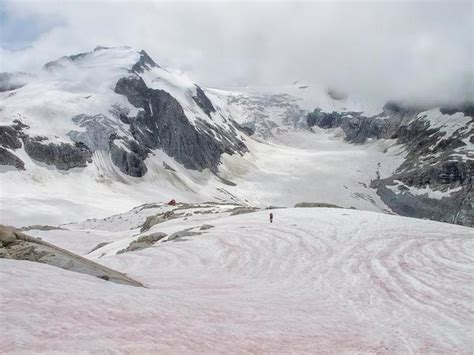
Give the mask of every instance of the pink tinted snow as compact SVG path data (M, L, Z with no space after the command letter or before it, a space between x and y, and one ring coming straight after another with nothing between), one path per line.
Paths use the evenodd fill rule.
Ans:
M119 285L36 263L0 260L0 321L0 353L18 352L59 352L202 353L216 352L233 353L302 352L437 353L468 353L472 351L473 305L474 234L472 229L452 225L365 212L334 209L277 210L274 223L269 225L266 212L215 219L212 230L182 242L168 242L142 251L111 256L100 260L107 266L114 267L147 284L147 289Z

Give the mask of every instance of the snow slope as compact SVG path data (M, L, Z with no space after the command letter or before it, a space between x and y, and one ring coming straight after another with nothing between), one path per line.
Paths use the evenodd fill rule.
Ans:
M341 140L339 131L324 132L320 129L315 132L295 131L277 136L265 144L249 142L250 150L248 159L252 164L243 175L238 172L242 165L242 160L234 157L225 157L221 172L222 176L236 183L236 187L227 187L227 190L257 206L267 206L272 205L290 207L301 201L330 203L345 207L354 207L360 209L376 211L390 211L373 190L369 188L371 180L375 179L377 172L382 176L389 176L403 161L404 153L402 147L396 145L390 140L380 141L358 146L354 146Z
M215 226L199 235L184 237L172 242L161 242L148 249L120 254L96 255L96 260L143 282L148 288L127 287L45 265L0 259L0 300L0 352L64 352L197 353L238 352L423 353L468 353L472 351L474 251L474 234L471 228L369 212L339 209L274 209L274 224L268 223L268 211L232 216L213 207L218 214L195 214L155 225L150 231L174 232L206 223ZM138 221L134 211L107 221L89 221L71 227L69 247L83 243L77 236L87 233L99 243L107 229L116 229L120 222L124 232ZM45 241L54 232L40 232Z
M25 154L18 154L25 163L26 171L8 171L0 174L0 223L18 226L37 224L59 224L89 218L100 218L125 211L140 204L157 201L168 201L172 198L185 202L228 201L263 207L271 205L290 207L299 202L323 202L375 211L388 210L373 189L369 189L370 181L376 178L377 170L382 176L388 176L403 160L404 153L399 146L393 146L393 142L383 141L354 146L341 140L337 131L331 132L316 130L316 132L300 131L281 135L271 143L245 139L251 151L243 157L224 155L218 177L208 171L199 172L186 169L161 151L155 151L155 155L147 160L148 172L143 178L133 178L122 173L105 157L95 154L93 163L84 168L77 168L64 172L34 161ZM164 169L163 162L175 170ZM221 177L237 185L232 186L220 178Z

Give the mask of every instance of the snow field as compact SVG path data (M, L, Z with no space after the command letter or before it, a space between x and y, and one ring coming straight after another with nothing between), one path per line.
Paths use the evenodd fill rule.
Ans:
M164 231L169 233L205 223L216 226L198 235L185 237L178 241L159 243L148 249L116 255L110 254L96 260L145 283L148 289L123 286L43 265L1 259L0 278L5 287L0 288L0 298L3 302L1 317L9 327L1 331L0 352L24 351L163 352L201 353L206 352L291 352L468 353L472 349L474 250L474 234L471 228L362 211L318 208L314 209L274 209L275 221L270 225L267 211L229 217L221 214L174 220L154 226L150 231Z

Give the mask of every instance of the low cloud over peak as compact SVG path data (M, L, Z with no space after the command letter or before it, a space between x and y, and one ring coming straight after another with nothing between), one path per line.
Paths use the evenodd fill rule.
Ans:
M1 71L35 71L47 62L62 56L91 50L98 45L114 46L127 45L146 50L160 65L172 67L185 72L197 82L210 86L267 85L289 84L297 80L327 86L341 91L385 98L430 102L437 101L449 102L473 99L473 6L471 1L349 2L257 2L182 2L178 3L145 1L132 2L110 1L95 2L85 1L64 2L38 1L4 1L4 32L13 33L6 27L21 22L26 26L30 22L35 29L23 28L29 41L21 50L15 41L25 41L25 36L12 34L1 42Z

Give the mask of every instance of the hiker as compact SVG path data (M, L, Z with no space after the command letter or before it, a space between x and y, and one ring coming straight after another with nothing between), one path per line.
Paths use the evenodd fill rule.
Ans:
M273 213L270 213L269 218L270 216L270 223L274 222L273 221Z

